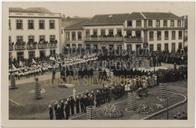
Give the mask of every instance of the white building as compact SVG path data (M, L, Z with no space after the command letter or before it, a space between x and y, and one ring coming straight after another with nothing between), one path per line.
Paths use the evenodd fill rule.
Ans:
M60 32L61 28L60 27L61 17L60 13L53 13L43 8L30 8L26 9L18 8L10 8L9 11L9 56L18 60L31 58L38 57L42 57L52 55L55 53L60 53L60 45L61 39Z
M183 18L179 17L172 13L167 13L145 12L134 12L130 14L116 14L96 15L90 20L88 22L74 25L65 28L65 45L72 47L85 47L83 48L95 47L101 49L120 49L135 50L139 48L143 48L145 47L152 51L170 51L168 52L176 51L184 47L184 41L185 23Z

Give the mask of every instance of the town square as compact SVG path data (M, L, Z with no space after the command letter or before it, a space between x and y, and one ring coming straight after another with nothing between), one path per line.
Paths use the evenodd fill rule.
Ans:
M179 15L174 12L162 11L124 11L120 13L111 13L106 11L105 13L93 13L88 17L83 17L79 15L76 17L70 16L61 12L53 12L52 9L44 7L31 7L27 8L17 7L10 7L8 19L9 63L9 119L12 120L187 120L188 116L188 92L187 88L188 84L188 16L185 14Z

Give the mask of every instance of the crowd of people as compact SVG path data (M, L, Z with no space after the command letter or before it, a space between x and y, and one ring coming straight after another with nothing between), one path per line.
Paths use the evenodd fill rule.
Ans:
M88 106L93 106L98 107L103 104L110 102L113 99L111 98L117 99L123 96L124 94L124 87L120 85L116 85L118 86L105 86L102 88L98 88L90 91L86 90L87 91L82 93L75 96L71 96L65 99L60 100L59 103L57 100L54 104L50 104L49 107L49 115L51 120L54 119L58 119L56 120L63 119L69 119L71 115L72 116L76 114L82 113L86 113L86 110Z

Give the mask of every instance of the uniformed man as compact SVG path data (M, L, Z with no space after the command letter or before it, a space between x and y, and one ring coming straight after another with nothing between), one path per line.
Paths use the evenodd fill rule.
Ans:
M49 106L49 116L50 120L53 120L53 109L51 104L49 104L48 108Z
M68 120L69 119L70 113L70 106L67 101L67 100L64 102L64 106L65 116L66 114L65 119Z
M64 113L64 101L62 99L60 104L61 110L61 118L64 119L65 118Z
M79 107L80 103L80 97L78 96L76 96L75 104L76 106L76 113L78 114L80 111L80 105Z

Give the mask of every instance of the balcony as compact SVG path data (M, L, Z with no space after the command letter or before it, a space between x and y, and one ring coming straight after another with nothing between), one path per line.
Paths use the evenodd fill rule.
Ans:
M38 49L47 49L48 47L48 42L43 40L41 41L39 41L38 45Z
M37 42L28 42L27 45L27 50L32 50L37 48Z
M25 47L26 43L24 42L16 42L15 46L15 50L25 50Z
M125 42L130 43L142 43L143 42L143 38L130 37L126 37L124 38Z
M15 50L14 49L14 43L13 42L9 42L9 51Z
M111 42L109 41L114 42L119 42L123 41L123 37L86 37L85 41L90 42L88 41L97 42L108 42L106 41Z
M53 48L57 48L57 44L55 43L49 43L48 46L48 48L52 49Z
M38 46L39 49L47 49L48 48L48 44L46 43L39 43Z

